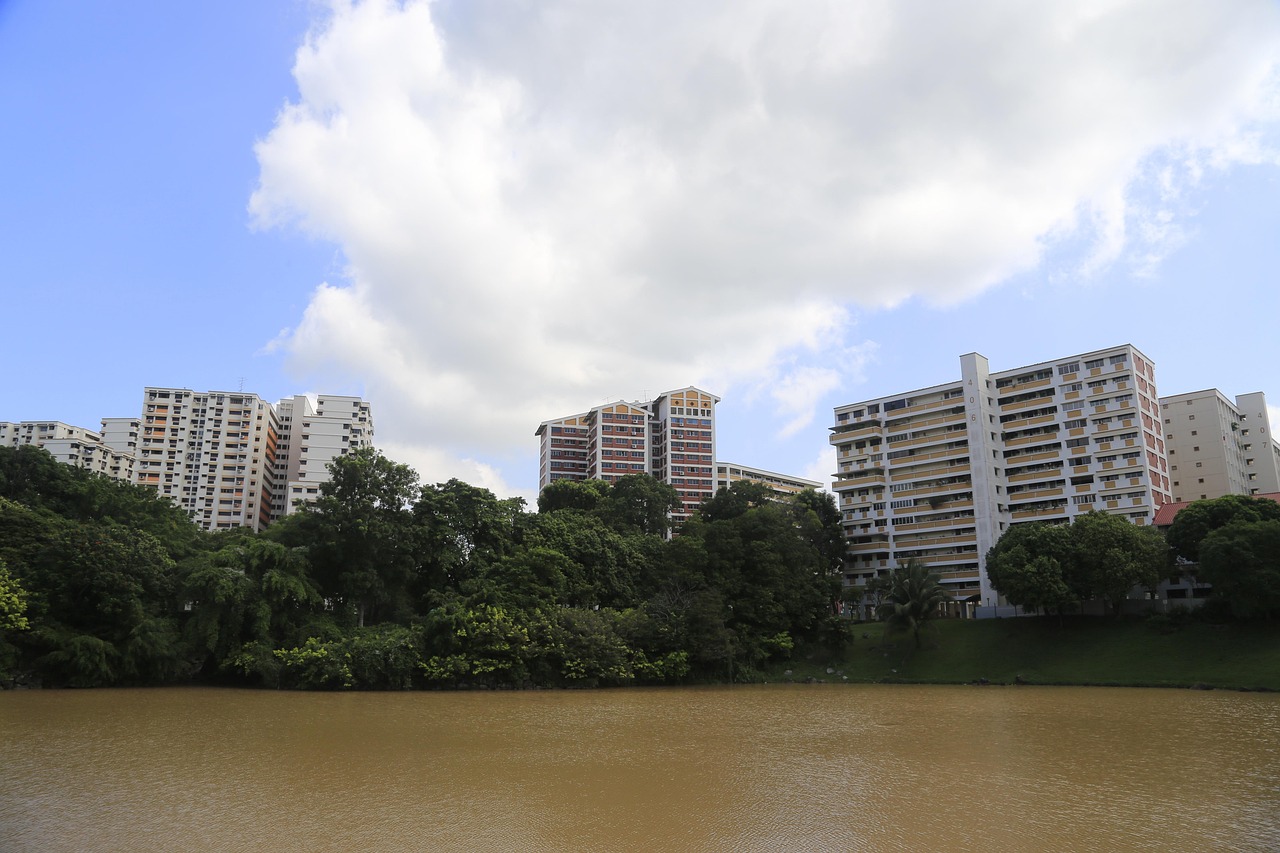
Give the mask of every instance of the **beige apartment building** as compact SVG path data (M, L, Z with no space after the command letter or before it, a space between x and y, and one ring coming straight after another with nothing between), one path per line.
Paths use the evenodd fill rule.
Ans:
M999 603L985 574L985 555L1009 525L1033 521L1068 522L1077 514L1099 509L1145 525L1172 496L1153 362L1133 346L1125 345L992 373L984 356L974 353L960 357L960 379L918 390L896 393L836 408L830 441L838 453L834 485L848 543L846 583L859 585L913 558L937 570L953 599L986 606Z
M1280 492L1280 444L1274 440L1264 394L1260 392L1241 395L1232 401L1216 388L1159 398L1168 454L1173 500L1177 502L1216 498L1230 494L1253 495Z
M818 490L823 488L823 484L817 481L778 473L737 463L717 462L716 471L716 492L721 488L726 488L734 482L745 481L762 484L782 496L794 494L812 489Z

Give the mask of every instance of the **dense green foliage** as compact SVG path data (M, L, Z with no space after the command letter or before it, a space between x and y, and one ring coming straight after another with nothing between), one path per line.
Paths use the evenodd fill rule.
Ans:
M929 569L924 563L914 559L890 573L884 597L877 607L877 614L889 630L911 632L917 649L921 644L920 632L922 628L938 614L941 606L948 600L948 596L937 574Z
M837 511L830 497L811 492L783 502L759 486L740 482L719 495L674 538L666 536L675 490L644 475L624 477L617 482L556 483L542 493L537 512L457 480L421 487L413 470L368 450L337 459L317 502L257 535L245 529L207 535L153 491L114 482L58 463L37 448L0 448L0 681L16 677L65 686L160 684L191 679L304 689L395 689L462 686L605 685L751 678L797 646L831 637L843 545Z
M1216 595L1227 601L1236 617L1245 619L1258 617L1269 618L1280 617L1280 520L1262 521L1236 521L1207 534L1199 544L1200 574L1203 580L1213 585Z
M1280 503L1268 499L1239 495L1228 495L1219 498L1195 501L1179 511L1167 533L1167 540L1176 555L1189 562L1196 563L1200 561L1200 547L1205 537L1216 530L1237 522L1280 521Z
M987 573L993 587L1011 603L1034 609L1062 611L1069 606L1095 598L1106 600L1116 613L1134 587L1155 588L1167 571L1170 552L1159 530L1135 525L1122 518L1097 511L1080 515L1069 525L1025 524L1012 526L987 554Z

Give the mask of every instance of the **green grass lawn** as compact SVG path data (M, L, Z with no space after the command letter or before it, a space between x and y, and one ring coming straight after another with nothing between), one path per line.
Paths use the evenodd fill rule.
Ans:
M857 625L856 641L839 657L821 651L799 654L794 661L769 667L768 680L802 680L809 677L830 681L871 682L965 683L985 679L994 683L1013 683L1018 677L1030 684L1082 684L1148 686L1210 686L1218 688L1280 690L1280 625L1212 625L1193 621L1171 630L1144 621L1075 617L1060 624L1056 618L1028 618L981 620L941 620L929 625L922 634L922 646L918 651L909 635L884 636L881 624Z

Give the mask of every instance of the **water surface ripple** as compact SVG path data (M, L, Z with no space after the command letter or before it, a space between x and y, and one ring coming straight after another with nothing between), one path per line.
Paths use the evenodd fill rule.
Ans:
M552 851L1280 850L1280 695L1084 688L772 685L755 687L475 693L324 694L204 689L29 691L0 694L0 851L491 850Z

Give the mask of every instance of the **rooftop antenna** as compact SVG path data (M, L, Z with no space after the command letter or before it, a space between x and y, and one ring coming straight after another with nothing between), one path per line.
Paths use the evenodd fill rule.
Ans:
M245 380L243 376L239 378L239 392L243 393Z

